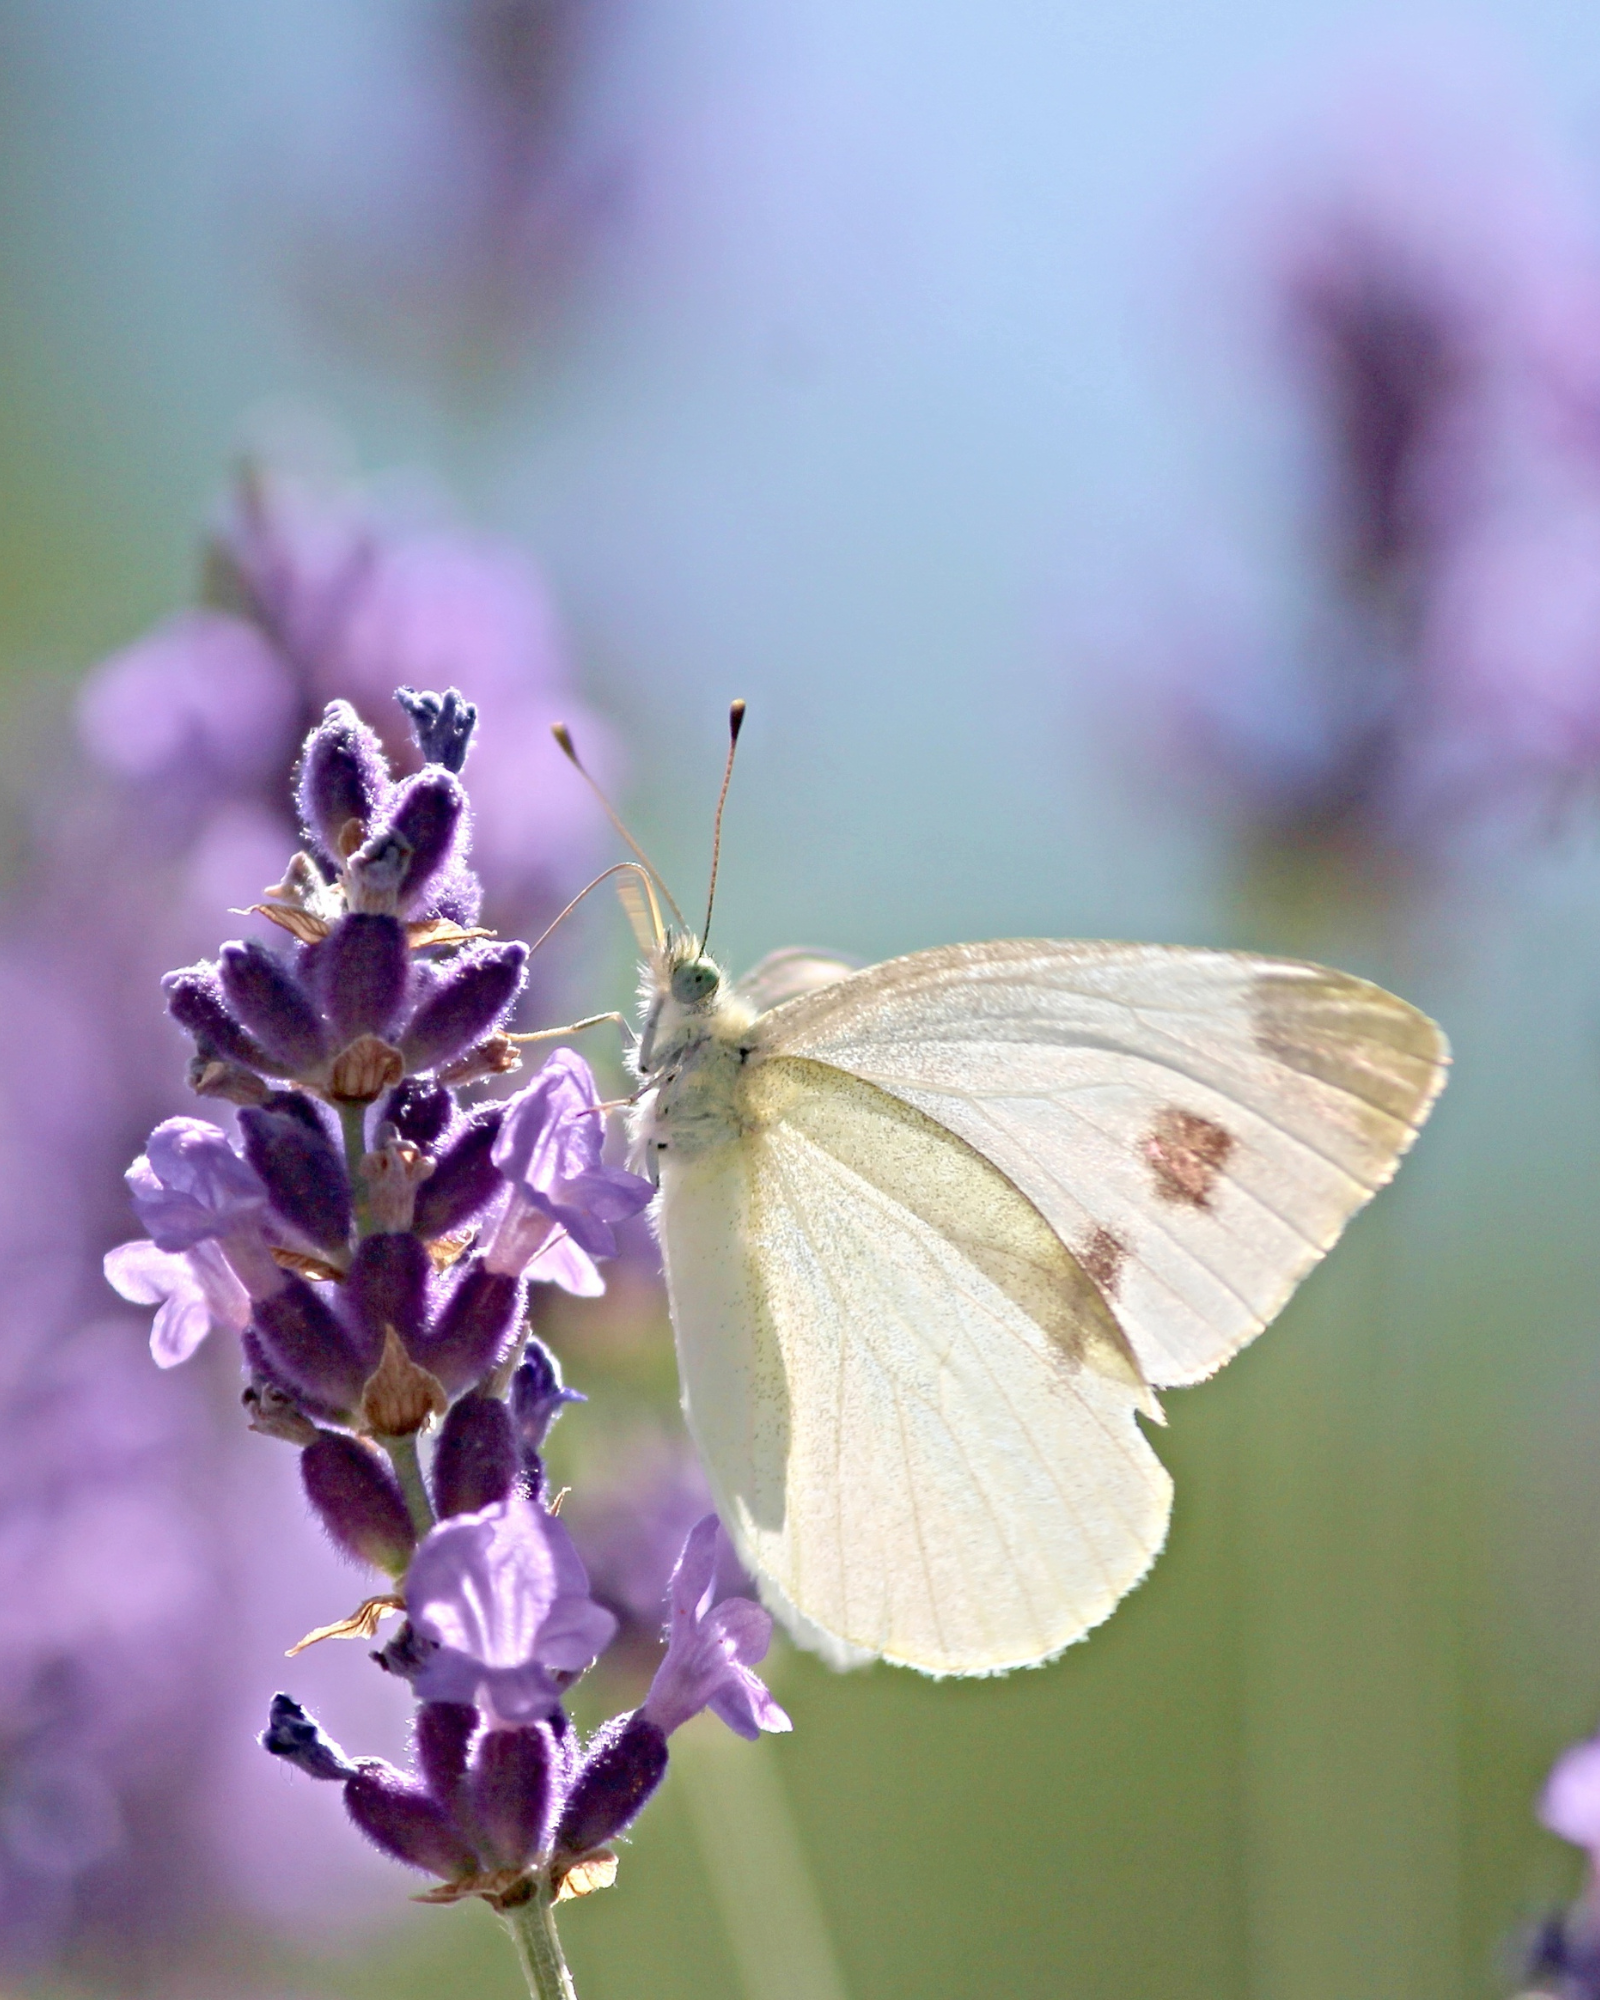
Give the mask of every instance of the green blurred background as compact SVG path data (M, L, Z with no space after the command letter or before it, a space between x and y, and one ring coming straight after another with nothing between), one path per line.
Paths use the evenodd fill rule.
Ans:
M1396 16L1325 0L986 1L612 1L597 118L626 161L626 192L557 317L504 367L399 367L307 302L303 247L396 93L427 9L363 0L5 0L0 6L0 659L14 716L2 748L14 830L35 746L57 732L76 675L192 593L196 534L240 441L320 415L365 468L417 467L451 487L466 518L521 539L549 577L590 696L626 744L635 827L674 883L701 881L726 699L753 705L726 837L718 932L733 963L797 940L873 957L964 936L1104 934L1291 948L1391 982L1446 1023L1458 1073L1414 1160L1269 1335L1211 1385L1171 1396L1159 1448L1178 1480L1174 1536L1155 1573L1103 1630L1053 1666L994 1684L931 1685L886 1668L839 1678L790 1653L773 1670L796 1733L748 1750L694 1737L625 1853L618 1887L569 1913L563 1930L584 2000L876 2000L990 1995L1280 2000L1428 2000L1509 1991L1516 1927L1576 1887L1576 1858L1533 1824L1532 1799L1555 1751L1600 1720L1600 1329L1594 1220L1600 1123L1600 874L1587 830L1385 901L1326 873L1266 892L1215 827L1107 744L1106 600L1165 588L1202 521L1270 564L1294 483L1283 423L1219 353L1195 236L1220 230L1239 139L1290 117L1327 66L1387 45ZM394 1920L356 1941L199 1937L173 1993L507 1997L519 1990L510 1954L485 1910L411 1911L396 1869ZM1506 68L1599 201L1600 20L1590 6L1507 0L1418 16L1409 52L1467 44ZM563 1336L570 1375L596 1398L670 1400L659 1348L586 1340L580 1317ZM620 922L593 1004L618 1004L630 979Z

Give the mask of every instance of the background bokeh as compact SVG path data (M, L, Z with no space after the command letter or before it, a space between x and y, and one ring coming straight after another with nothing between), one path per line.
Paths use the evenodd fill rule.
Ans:
M85 810L70 718L79 678L195 594L199 536L241 450L367 475L529 552L556 607L568 698L600 716L634 827L687 903L700 892L728 697L752 703L725 841L718 947L736 965L792 941L873 957L966 936L1106 934L1286 948L1383 978L1442 1019L1458 1073L1413 1162L1271 1333L1212 1385L1172 1395L1159 1445L1179 1484L1173 1541L1152 1577L1086 1646L1005 1683L932 1685L886 1669L839 1678L790 1653L773 1670L796 1734L749 1749L694 1736L626 1853L618 1888L569 1914L564 1932L584 2000L1034 1995L1430 2000L1513 1991L1520 1930L1577 1887L1579 1859L1535 1825L1532 1802L1553 1755L1600 1720L1600 880L1588 779L1600 740L1600 557L1590 492L1600 410L1600 18L1573 0L1382 11L1321 0L985 0L680 1L4 0L0 5L0 656L9 983L93 900L33 901L43 853ZM124 1950L68 1912L12 1976L53 1994L507 1996L517 1974L486 1910L411 1910L402 1871L303 1840L338 1802L241 1775L254 1752L242 1700L233 1752L170 1753L164 1791L206 1790L207 1852L174 1848L150 1942ZM1294 337L1290 307L1370 239L1451 319L1492 391L1453 427L1401 556L1352 558L1325 351ZM1348 660L1354 625L1393 668L1501 680L1471 749L1333 815L1314 804L1295 716ZM218 1675L251 1648L257 1680L342 1581L324 1560L293 1632L259 1609L252 1536L294 1568L292 1477L236 1425L223 1363L200 1383L161 1377L187 1503L226 1491L236 1571L217 1581ZM671 1405L647 1287L558 1329L570 1376L595 1399L566 1425L575 1477L616 1423ZM113 939L83 951L130 1028L99 1060L160 1063L145 958ZM621 920L591 922L560 981L583 1005L620 1005L632 978ZM1560 749L1511 759L1520 686L1560 657ZM0 1032L0 1081L32 1080L30 1145L54 1143L30 1008ZM399 1727L383 1689L347 1675L324 1703L346 1741ZM36 1617L49 1570L0 1605L0 1652ZM162 1679L162 1630L140 1630L140 1655L96 1670ZM25 1420L33 1362L0 1373ZM1442 639L1418 608L1441 575ZM557 782L535 738L527 785ZM0 1714L0 1766L24 1727ZM144 1554L175 1518L151 1506Z

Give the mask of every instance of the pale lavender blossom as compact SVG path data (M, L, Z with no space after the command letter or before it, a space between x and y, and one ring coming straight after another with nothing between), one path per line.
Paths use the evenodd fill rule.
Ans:
M616 1225L641 1212L654 1196L649 1181L603 1161L605 1126L599 1093L588 1065L574 1051L555 1050L533 1082L509 1101L493 1148L493 1162L512 1186L487 1256L491 1267L553 1283L581 1296L595 1296L604 1289L594 1262L618 1255Z
M215 1242L200 1242L189 1250L173 1253L161 1250L152 1240L140 1239L123 1244L106 1253L103 1266L107 1280L121 1297L133 1304L158 1307L150 1335L151 1353L159 1368L172 1368L188 1359L211 1332L219 1330L241 1335L252 1317L250 1297Z
M163 1121L151 1134L145 1150L125 1173L134 1209L158 1249L179 1253L205 1241L261 1229L268 1192L256 1172L239 1156L222 1130L203 1120L181 1117Z
M706 1516L690 1531L672 1579L667 1651L640 1712L667 1735L707 1708L739 1735L753 1741L762 1731L788 1732L793 1723L752 1670L765 1657L771 1641L772 1617L759 1604L739 1596L716 1600L719 1553L725 1535L715 1514Z
M416 1692L423 1700L475 1704L506 1725L534 1722L555 1712L564 1684L589 1666L615 1633L616 1619L590 1599L583 1566L563 1525L541 1507L515 1495L476 1513L456 1516L433 1528L412 1559L405 1586L406 1609L414 1630L434 1646L414 1679Z

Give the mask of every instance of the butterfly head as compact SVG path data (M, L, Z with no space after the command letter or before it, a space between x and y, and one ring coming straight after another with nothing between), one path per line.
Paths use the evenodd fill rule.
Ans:
M647 959L641 984L643 1023L635 1060L641 1076L657 1070L713 1031L712 1023L727 1004L727 985L720 967L703 950L700 938L690 931L670 931Z

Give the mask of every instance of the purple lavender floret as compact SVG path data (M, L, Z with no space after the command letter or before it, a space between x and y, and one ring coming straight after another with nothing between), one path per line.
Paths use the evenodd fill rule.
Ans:
M665 1776L669 1756L665 1731L642 1710L612 1719L586 1744L583 1760L565 1802L556 1833L558 1849L576 1858L608 1844L633 1822Z
M600 1096L588 1064L572 1050L556 1049L534 1081L509 1102L494 1150L495 1162L523 1202L565 1230L569 1239L591 1259L615 1257L618 1249L614 1225L642 1211L653 1197L653 1186L646 1179L602 1162L605 1128Z
M279 1220L336 1260L347 1255L353 1223L352 1197L344 1160L310 1105L303 1099L297 1104L243 1109L239 1117L246 1157L265 1187L273 1209Z
M436 1160L434 1169L417 1195L414 1226L425 1239L453 1234L482 1211L504 1190L505 1182L492 1157L504 1113L501 1104L487 1106L459 1128Z
M325 1431L301 1453L301 1474L306 1497L337 1547L346 1555L398 1577L403 1574L416 1544L416 1533L399 1483L380 1453L352 1436Z
M145 1151L128 1170L125 1177L137 1216L158 1248L167 1252L184 1252L207 1240L260 1231L268 1192L258 1173L234 1151L221 1129L192 1117L165 1120L151 1135Z
M538 1338L530 1337L523 1358L512 1379L509 1403L519 1445L524 1452L541 1453L549 1432L565 1405L586 1402L584 1394L563 1384L559 1360Z
M242 1334L251 1321L251 1298L215 1242L205 1242L181 1253L166 1253L148 1239L139 1239L111 1249L102 1261L105 1277L119 1295L133 1304L158 1306L150 1337L151 1353L158 1367L171 1369L189 1358L212 1330L220 1329Z
M440 1523L419 1546L405 1581L406 1609L415 1631L437 1645L413 1683L421 1699L475 1703L496 1721L512 1725L540 1720L555 1709L566 1681L585 1670L610 1640L617 1621L588 1597L587 1579L568 1534L556 1519L517 1494L496 1505Z
M394 916L368 912L351 912L341 917L314 950L312 973L315 990L337 1049L365 1034L387 1038L402 1013L406 1001L411 964L402 923Z
M788 1732L793 1723L751 1669L765 1657L772 1635L772 1617L759 1605L742 1596L715 1602L721 1526L715 1515L708 1515L690 1532L671 1583L668 1647L641 1711L667 1735L707 1707L738 1734L752 1741L763 1731Z

